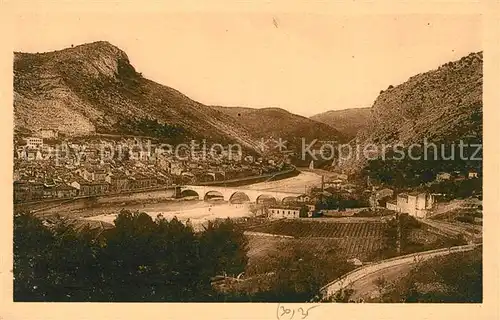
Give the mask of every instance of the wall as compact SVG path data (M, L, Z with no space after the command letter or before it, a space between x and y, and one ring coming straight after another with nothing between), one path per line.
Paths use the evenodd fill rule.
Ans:
M256 183L265 181L271 178L271 180L279 180L295 176L301 172L294 168L289 170L277 173L271 174L267 174L259 176L254 176L235 179L228 180L224 181L217 181L201 183L197 183L196 185L214 186L242 186Z
M386 204L386 208L393 211L398 211L398 209L397 204L392 204L394 203L387 202Z

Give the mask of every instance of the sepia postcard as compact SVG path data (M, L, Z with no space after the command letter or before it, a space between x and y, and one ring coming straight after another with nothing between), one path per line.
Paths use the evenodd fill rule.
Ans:
M96 319L153 318L274 319L283 320L349 318L498 319L498 244L494 237L498 226L497 148L494 107L499 105L498 2L344 3L203 3L169 4L157 1L91 2L22 1L5 3L4 28L9 35L2 72L4 167L2 266L2 305L0 319Z

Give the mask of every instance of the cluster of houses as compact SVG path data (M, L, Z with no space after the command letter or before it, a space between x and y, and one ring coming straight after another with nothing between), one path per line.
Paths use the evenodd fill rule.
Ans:
M409 192L398 194L395 198L386 202L386 208L396 212L408 214L417 218L426 218L435 207L437 203L435 194L424 192ZM442 172L437 174L435 182L450 181L459 181L467 179L474 179L478 178L478 173L474 170L470 170L465 174L459 171L453 172L454 173Z
M446 181L451 181L449 180L458 181L467 179L471 179L478 178L478 173L476 170L472 169L465 174L459 171L449 172L439 172L436 176L436 180L437 182Z
M426 218L435 208L437 204L437 195L427 192L408 192L395 194L393 189L386 188L378 189L374 189L365 191L370 195L368 199L368 205L373 209L378 209L382 207L395 212L408 214L417 218ZM310 190L309 195L302 195L298 201L278 206L271 206L268 210L268 217L271 219L294 219L302 217L312 217L316 210L314 205L318 199L318 196L328 197L335 193L348 195L350 192L350 186L347 182L347 177L342 176L338 178L323 181L322 187ZM471 170L465 174L456 172L452 173L441 173L436 176L436 182L451 180L455 181L478 178L478 172ZM326 210L320 210L324 216L343 216L339 210Z
M86 197L114 193L121 193L133 191L150 190L171 185L173 182L172 178L168 174L159 172L152 173L147 171L141 171L133 172L128 170L108 168L107 169L86 167L68 172L54 171L48 174L42 170L37 171L38 174L32 175L24 175L14 180L14 202L23 202L36 201L45 199L62 198Z
M148 140L143 141L137 138L124 138L119 141L94 137L60 141L57 131L42 128L37 135L15 140L14 169L14 201L19 202L33 201L51 198L62 198L81 197L150 189L184 183L195 184L199 182L222 181L283 171L287 164L279 159L258 159L251 163L243 162L231 149L221 150L222 158L214 158L209 155L199 155L200 151L186 151L181 159L170 152L166 152L157 144L153 144Z

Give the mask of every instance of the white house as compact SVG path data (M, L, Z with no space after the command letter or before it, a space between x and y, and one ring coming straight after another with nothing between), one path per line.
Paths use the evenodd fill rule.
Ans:
M26 139L26 145L28 149L38 149L42 147L43 145L43 140L42 138L34 137L30 137Z
M436 179L437 181L441 181L450 180L451 178L451 174L447 172L441 172L436 175Z
M433 208L434 202L434 198L432 194L420 193L402 193L397 196L396 203L388 201L386 204L386 208L390 210L396 211L402 213L406 213L410 215L414 216L418 218L425 218L429 212Z
M300 217L300 212L301 208L299 207L293 207L277 206L273 206L268 209L268 217L271 219L295 219Z

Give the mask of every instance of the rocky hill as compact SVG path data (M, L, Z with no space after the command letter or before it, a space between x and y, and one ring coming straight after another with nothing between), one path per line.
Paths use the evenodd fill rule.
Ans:
M128 134L159 137L175 141L198 140L205 139L216 143L239 142L246 148L257 149L256 144L251 135L243 128L234 123L234 119L225 113L190 99L181 93L171 88L146 79L136 71L123 51L107 42L95 42L57 51L42 53L14 53L14 98L15 130L22 132L32 132L44 127L56 129L67 135L83 135L95 133Z
M304 138L307 144L311 143L314 139L323 140L331 140L344 142L347 141L346 137L336 129L326 124L301 116L294 114L279 108L265 108L259 109L239 107L213 107L229 115L239 124L245 129L252 134L255 139L281 138L287 141L293 146L300 147L302 143L302 138Z
M378 146L402 143L407 146L413 143L423 144L425 139L430 142L441 143L448 145L464 140L470 142L482 143L482 95L483 73L483 59L482 52L470 54L457 61L447 63L434 70L413 76L401 84L382 91L375 101L371 109L371 114L364 128L358 132L356 139L361 145L374 144ZM362 167L363 159L344 164L354 169Z
M352 108L350 109L336 110L332 110L312 116L311 119L320 122L324 123L331 126L335 128L348 138L351 139L355 137L357 133L367 125L368 120L370 116L370 108Z

